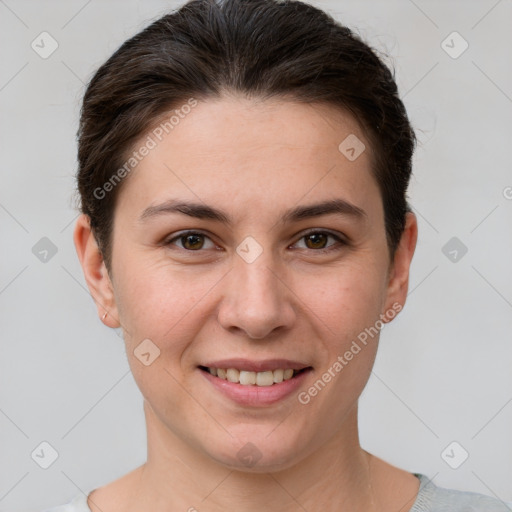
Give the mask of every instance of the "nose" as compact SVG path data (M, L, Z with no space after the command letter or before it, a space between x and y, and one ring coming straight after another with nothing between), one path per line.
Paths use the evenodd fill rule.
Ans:
M231 332L239 332L252 339L263 339L269 337L276 332L286 330L292 326L296 316L293 306L293 294L286 282L286 276L282 275L272 258L264 252L254 261L250 264L236 254L234 258L233 269L226 275L227 280L218 313L218 320L222 327Z

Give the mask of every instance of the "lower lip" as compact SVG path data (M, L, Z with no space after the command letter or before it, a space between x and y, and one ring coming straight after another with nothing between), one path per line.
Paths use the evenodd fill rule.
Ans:
M283 399L291 394L299 388L307 377L312 369L308 368L290 379L268 386L246 385L231 382L220 378L198 368L198 370L215 388L233 401L241 405L252 406L261 406L273 404Z

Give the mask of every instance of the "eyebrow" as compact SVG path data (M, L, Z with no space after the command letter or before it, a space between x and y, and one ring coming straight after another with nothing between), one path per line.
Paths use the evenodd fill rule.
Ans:
M143 211L139 218L139 222L144 222L152 218L162 215L180 213L195 218L213 220L229 225L233 224L232 220L227 214L216 208L201 203L187 202L171 199L159 204L150 206ZM300 206L287 210L279 222L284 224L331 214L335 214L350 217L360 221L368 218L367 214L364 210L353 204L343 199L335 199L313 204Z

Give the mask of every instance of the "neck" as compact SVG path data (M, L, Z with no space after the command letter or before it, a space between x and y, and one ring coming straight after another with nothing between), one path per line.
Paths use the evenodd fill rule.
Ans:
M377 510L370 471L371 456L360 447L357 424L357 403L347 415L338 432L318 449L294 466L275 472L258 473L226 468L207 455L195 449L171 432L157 417L146 401L145 406L148 440L148 458L146 463L137 470L138 478L130 503L130 510L150 509L156 512L176 510L207 512L223 512L233 509L233 504L237 503L237 508L249 512L272 509L287 512L300 510L327 512L331 510L371 511Z

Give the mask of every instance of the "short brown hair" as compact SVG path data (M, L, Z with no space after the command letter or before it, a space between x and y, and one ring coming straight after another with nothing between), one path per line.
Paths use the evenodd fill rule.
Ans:
M98 199L98 191L125 162L133 143L146 133L162 115L193 97L202 100L219 97L227 91L263 99L280 97L308 103L326 103L352 113L367 135L374 157L372 170L383 200L387 241L392 258L405 226L405 214L410 210L406 197L416 139L397 89L393 74L368 44L346 27L321 10L297 0L192 0L176 11L165 15L125 42L97 71L89 83L84 96L78 133L78 187L82 212L90 216L91 226L108 269L111 263L111 239L114 209L122 183Z

